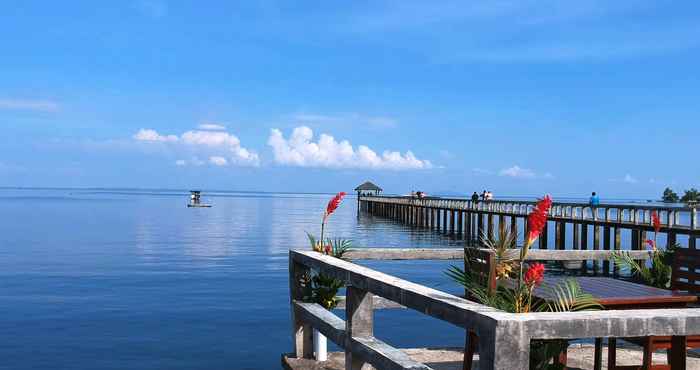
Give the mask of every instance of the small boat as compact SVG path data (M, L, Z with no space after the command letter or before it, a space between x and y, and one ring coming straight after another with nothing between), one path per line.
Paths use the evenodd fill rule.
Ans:
M201 191L190 191L191 195L190 196L190 201L187 205L188 208L209 208L212 206L209 204L201 203Z

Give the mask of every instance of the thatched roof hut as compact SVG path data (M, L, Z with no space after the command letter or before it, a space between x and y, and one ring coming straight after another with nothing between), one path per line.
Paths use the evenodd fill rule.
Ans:
M383 189L373 183L369 181L367 181L355 188L355 191L360 195L376 195L380 194L383 190Z

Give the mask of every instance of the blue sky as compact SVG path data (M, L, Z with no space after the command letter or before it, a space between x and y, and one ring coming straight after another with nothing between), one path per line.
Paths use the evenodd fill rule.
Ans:
M700 185L699 149L700 4L692 1L550 1L426 2L422 1L288 2L216 2L127 0L115 2L76 1L56 3L31 1L5 6L0 16L0 122L5 132L0 138L0 186L154 187L284 191L344 191L369 178L393 192L421 190L468 192L490 188L495 194L584 196L593 189L608 197L650 197L669 185L679 190Z

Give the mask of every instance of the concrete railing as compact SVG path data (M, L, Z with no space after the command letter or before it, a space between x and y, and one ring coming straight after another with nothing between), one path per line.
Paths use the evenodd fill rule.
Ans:
M294 354L299 358L312 358L312 328L317 329L345 350L346 369L359 370L368 364L377 369L431 369L426 365L415 362L403 352L374 337L373 327L375 303L380 297L383 302L393 302L393 307L404 307L452 324L458 327L475 331L479 339L479 369L484 370L528 369L530 342L534 339L564 339L664 335L673 337L679 347L685 335L700 335L700 309L650 309L617 311L613 310L569 313L542 313L512 314L364 267L351 262L309 251L290 251L289 260L291 313L292 317ZM302 302L300 277L310 269L343 280L347 286L345 303L346 321L316 304ZM463 259L463 250L435 250L434 258L430 258L428 250L399 250L395 252L382 250L352 250L347 257L362 259ZM560 251L536 251L539 256L533 255L535 259L578 259L583 256L569 256ZM635 252L634 258L645 259L645 252ZM601 254L611 254L607 251L586 251ZM597 254L594 258L608 258Z

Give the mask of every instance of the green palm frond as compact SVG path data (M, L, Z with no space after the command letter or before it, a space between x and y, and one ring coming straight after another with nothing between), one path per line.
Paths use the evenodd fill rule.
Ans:
M651 259L650 266L645 261L642 265L636 260L634 260L628 252L623 251L612 254L611 257L615 265L624 271L629 271L632 275L636 275L648 285L660 288L667 288L670 284L671 278L673 253L675 250L675 246L671 246L667 249L654 251Z
M568 278L556 285L544 287L551 298L546 304L539 305L538 311L561 312L571 312L589 310L598 310L603 308L597 300L591 295L583 291L577 281L572 278Z
M498 235L489 237L485 231L480 237L480 242L483 247L493 250L495 253L496 259L502 261L511 261L515 259L516 255L514 249L518 246L516 245L518 234L511 231L510 227L504 227L503 229L499 229Z
M328 238L327 241L327 245L331 245L331 255L337 258L342 258L343 255L352 248L352 240L338 238L332 239Z
M313 251L316 247L317 243L316 237L310 233L308 232L306 232L308 239Z

